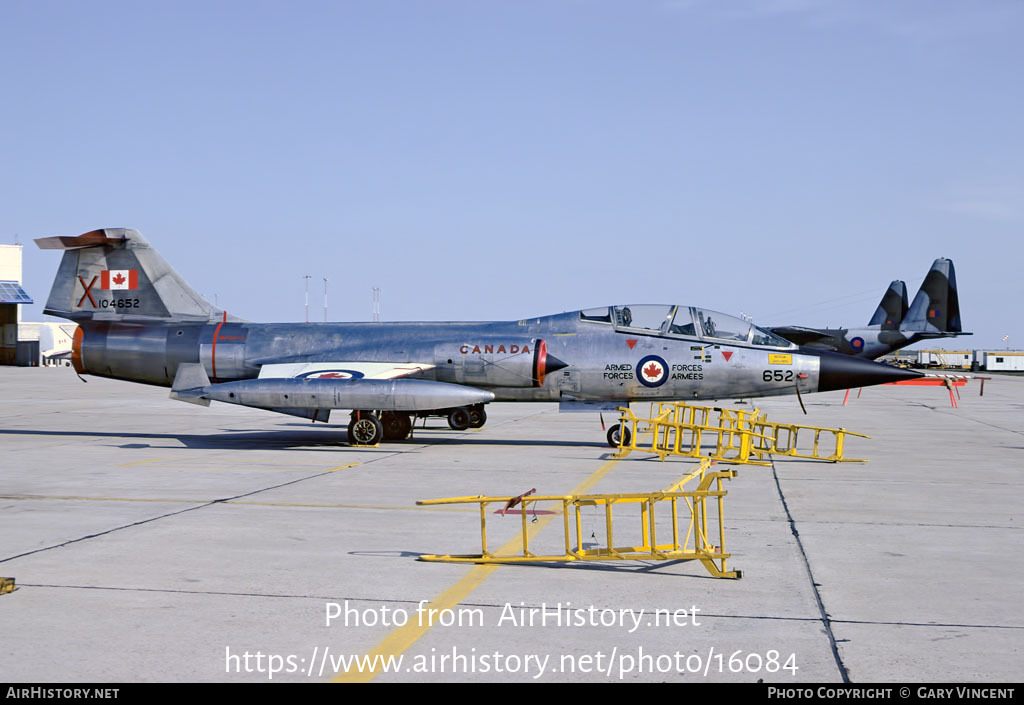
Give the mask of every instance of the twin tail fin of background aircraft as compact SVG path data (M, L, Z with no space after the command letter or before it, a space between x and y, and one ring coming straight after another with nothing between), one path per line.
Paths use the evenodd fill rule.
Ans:
M908 296L905 282L898 280L894 280L885 293L874 314L867 325L871 326L879 325L882 330L898 330L908 311Z
M954 265L951 259L939 258L934 261L912 303L909 307L905 282L897 280L893 281L885 293L868 326L880 326L881 330L892 330L949 335L962 333L959 304Z
M959 303L954 266L951 260L939 257L933 263L912 303L908 307L906 284L896 279L889 286L866 328L814 328L802 326L771 327L771 331L798 345L873 359L924 339L968 335L962 331Z
M922 334L922 337L936 337L963 334L954 265L950 259L940 258L935 260L924 280L899 329Z

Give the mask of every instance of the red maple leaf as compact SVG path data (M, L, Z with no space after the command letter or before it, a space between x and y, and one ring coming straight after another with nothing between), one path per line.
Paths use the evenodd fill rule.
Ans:
M124 283L125 279L123 275L119 273L111 280L115 283L119 285Z
M656 377L660 374L661 370L660 366L655 363L656 362L651 362L643 371L646 376L652 378Z
M318 378L345 378L346 376L345 374L334 372L328 372L330 373L325 373L318 376Z

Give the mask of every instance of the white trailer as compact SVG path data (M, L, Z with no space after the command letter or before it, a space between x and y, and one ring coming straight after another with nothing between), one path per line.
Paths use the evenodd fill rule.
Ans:
M1024 371L1024 351L983 351L977 351L977 358L980 368L989 371Z
M974 358L973 351L967 350L919 350L917 353L917 362L919 366L924 367L956 368L961 369L970 369L973 358Z

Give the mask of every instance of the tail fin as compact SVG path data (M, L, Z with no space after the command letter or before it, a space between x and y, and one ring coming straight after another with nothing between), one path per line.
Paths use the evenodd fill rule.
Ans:
M952 260L940 258L935 260L913 302L901 327L902 330L919 331L931 333L961 333L962 329L954 266Z
M73 320L203 322L219 319L222 313L191 288L137 230L119 228L106 228L73 237L52 237L36 239L36 243L42 249L59 249L65 252L43 312Z
M908 298L905 282L895 279L889 286L873 316L868 324L869 326L880 325L882 330L898 330L908 310Z
M203 390L211 384L202 363L181 363L178 367L170 394L170 398L205 406L210 406L210 399L202 397Z

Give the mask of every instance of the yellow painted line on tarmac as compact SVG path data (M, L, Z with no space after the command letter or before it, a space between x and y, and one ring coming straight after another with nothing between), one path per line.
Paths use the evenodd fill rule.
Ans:
M327 473L335 472L360 465L360 461L324 470L319 468L289 468L283 467L240 465L234 466L230 464L214 465L192 465L185 461L178 461L173 465L173 469L188 470L224 470L235 471L239 470L258 471L292 472ZM131 462L119 465L121 467L135 466L175 459L169 458L159 458L148 460Z
M314 468L268 467L245 465L232 465L228 464L216 465L192 465L186 462L177 462L160 469L187 470L212 471L227 471L231 472L244 471L257 471L261 472L265 471L280 472L306 472L315 474L327 472L334 472L341 468L330 469L326 470Z
M377 510L395 510L404 511L428 509L428 507L408 506L375 505L353 504L329 504L307 503L263 502L236 501L228 501L223 504L282 507L316 508L372 509ZM456 511L468 513L479 514L479 509L460 509Z
M322 472L335 472L341 470L350 468L355 467L361 464L360 462L355 462L335 467Z
M364 509L411 511L445 511L478 514L478 509L447 507L398 506L336 503L310 503L266 502L227 500L218 503L236 505L299 508ZM30 495L0 494L0 499L27 500L46 500L124 502L178 503L205 504L216 502L217 500L206 498L189 499L185 498L145 498L66 496Z
M7 494L0 495L0 499L31 500L60 500L83 501L101 501L134 502L177 503L190 503L199 504L208 503L212 501L208 499L188 499L166 498L140 498L106 497L66 496L36 495L20 495Z
M354 667L336 675L332 682L346 683L351 682L368 682L376 676L384 663L402 653L410 647L430 629L431 624L419 624L419 619L407 621L406 625L395 629L367 654L365 659L360 659L353 663L373 663L372 670L362 671ZM424 608L423 614L430 615L432 610L452 609L463 601L495 571L500 567L495 564L476 566ZM568 494L584 494L609 473L622 459L612 459L606 462ZM545 515L529 526L528 535L530 540L562 512L550 515ZM511 555L522 549L523 537L522 532L502 547L496 555Z

